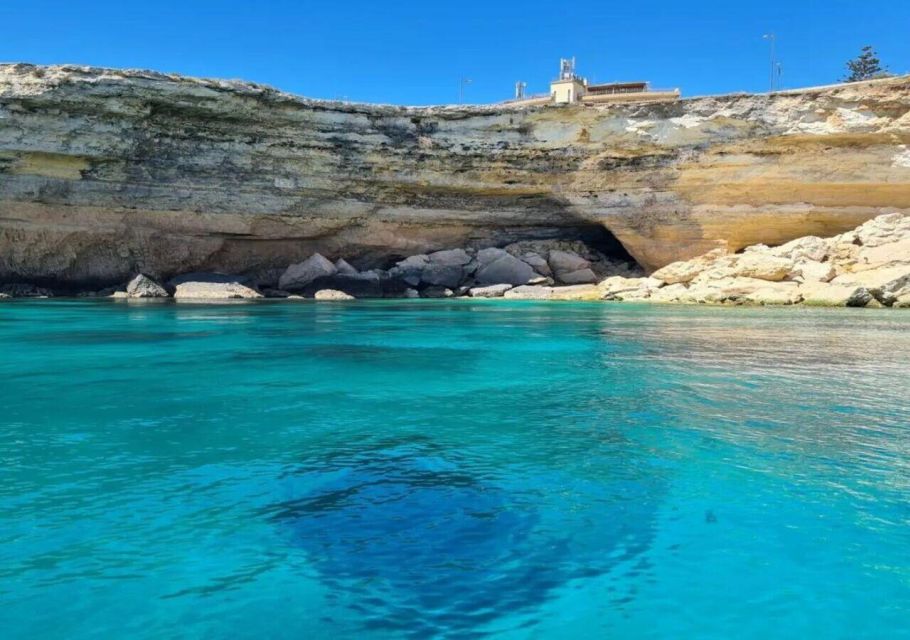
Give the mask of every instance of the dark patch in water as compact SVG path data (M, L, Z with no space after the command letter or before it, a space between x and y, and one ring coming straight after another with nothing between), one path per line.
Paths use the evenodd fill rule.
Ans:
M368 615L368 627L403 631L414 637L473 637L481 627L504 615L531 611L569 580L599 576L622 561L636 556L648 548L652 536L654 501L646 483L629 482L628 478L607 484L571 479L541 468L545 485L557 489L563 499L536 504L518 487L513 491L482 472L472 473L470 461L423 438L348 449L311 460L281 478L292 497L268 508L268 516L287 530L293 544L306 551L327 587L357 596L356 607Z

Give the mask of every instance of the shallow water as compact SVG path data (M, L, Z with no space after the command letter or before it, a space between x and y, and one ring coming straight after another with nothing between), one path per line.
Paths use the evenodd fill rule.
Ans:
M595 638L910 638L910 313L862 310L703 308L591 304L419 300L320 304L275 302L211 305L93 301L17 301L0 305L0 459L0 626L4 638L321 638Z

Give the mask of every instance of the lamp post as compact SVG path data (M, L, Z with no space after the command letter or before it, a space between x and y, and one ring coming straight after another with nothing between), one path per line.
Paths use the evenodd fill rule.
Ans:
M763 39L769 40L770 48L770 60L769 83L769 93L774 91L775 60L775 47L776 37L774 33L764 34Z
M464 89L466 85L471 83L473 81L469 78L461 77L459 83L459 104L462 104L464 100Z

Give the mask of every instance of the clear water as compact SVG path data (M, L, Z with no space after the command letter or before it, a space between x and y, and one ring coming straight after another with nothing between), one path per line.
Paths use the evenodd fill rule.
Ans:
M886 310L724 309L616 305L443 301L207 305L86 301L25 301L0 304L0 463L0 632L4 638L706 638L910 638L910 314Z

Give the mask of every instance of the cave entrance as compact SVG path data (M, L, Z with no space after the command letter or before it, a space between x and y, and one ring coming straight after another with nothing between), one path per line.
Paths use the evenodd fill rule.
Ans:
M596 224L581 226L578 231L578 238L593 249L597 250L611 260L627 262L630 266L641 268L636 259L629 253L621 242L617 239L615 235L602 225Z

